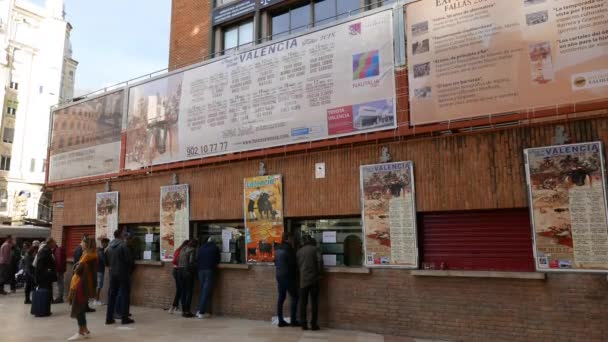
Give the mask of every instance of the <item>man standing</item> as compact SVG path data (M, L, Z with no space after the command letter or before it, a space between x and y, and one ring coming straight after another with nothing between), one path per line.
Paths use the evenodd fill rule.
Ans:
M199 319L207 318L210 317L209 310L211 296L215 274L215 272L220 261L220 251L214 241L214 237L210 237L206 243L199 248L198 255L198 268L199 280L201 288L197 315L195 316Z
M7 291L6 293L3 286L7 283L10 283L10 277L12 245L12 236L8 235L5 241L0 247L0 295L7 295Z
M282 242L279 247L275 250L275 257L276 277L278 288L278 295L277 310L279 322L278 327L285 327L289 325L283 318L283 305L285 301L287 292L288 292L291 298L291 320L290 322L291 326L299 326L296 315L298 302L297 287L297 265L296 254L290 242L292 241L291 236L286 232L284 232L282 238Z
M64 279L64 275L66 271L66 256L65 249L57 245L53 252L55 260L56 265L57 277L57 282L58 294L53 303L64 303L64 286L65 284Z
M301 301L300 310L300 322L303 330L308 330L307 311L308 299L310 295L312 309L312 314L311 327L313 331L319 330L318 321L318 300L320 287L319 283L322 267L322 263L318 256L317 250L314 244L314 240L309 236L305 235L302 240L304 245L297 253L297 259L300 272L300 297Z
M16 293L17 281L15 275L19 271L19 267L21 259L21 250L16 243L13 242L11 252L10 282L10 287L11 293Z
M101 241L101 247L97 247L97 283L96 298L95 305L101 305L100 298L101 292L103 288L104 282L106 263L105 255L105 251L108 246L109 242L109 238L102 238Z
M128 317L130 301L130 286L129 282L130 274L134 264L132 255L124 240L124 235L121 230L115 230L114 235L115 239L111 242L106 250L106 256L107 266L110 267L110 282L108 303L106 317L106 324L115 324L114 318L115 308L117 301L118 293L121 289L124 295L121 299L122 316L121 323L127 325L135 322Z
M40 249L35 259L35 281L39 288L47 289L49 292L49 296L51 296L52 286L53 282L57 281L56 263L54 259L53 250L56 246L56 241L52 238L48 238L45 243Z

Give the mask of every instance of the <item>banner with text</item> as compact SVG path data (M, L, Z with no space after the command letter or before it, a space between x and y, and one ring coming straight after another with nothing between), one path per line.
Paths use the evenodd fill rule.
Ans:
M176 246L180 246L182 242L189 239L190 216L189 195L189 185L185 184L180 185L164 186L161 187L160 207L160 249L162 261L172 261Z
M54 111L52 115L52 126L49 169L49 183L119 172L120 161L124 92L118 91Z
M281 243L282 235L284 230L283 219L283 191L281 175L272 175L247 178L244 179L244 194L245 234L247 263L273 263L275 253L274 246Z
M322 30L248 51L163 78L130 88L126 156L126 169L136 169L152 165L229 153L395 128L396 124L392 11L384 11Z
M602 144L598 142L535 148L525 150L527 178L535 245L536 268L540 271L595 271L604 272L608 271L608 235L605 175Z
M585 101L608 97L608 2L604 0L423 0L406 6L411 119L413 125L468 118Z
M360 175L362 203L362 219L364 228L365 244L366 266L370 267L379 266L390 266L408 268L418 268L418 256L414 183L413 164L410 161L360 166Z
M107 239L114 240L114 231L118 229L119 192L96 193L96 214L95 235L96 239L109 238Z

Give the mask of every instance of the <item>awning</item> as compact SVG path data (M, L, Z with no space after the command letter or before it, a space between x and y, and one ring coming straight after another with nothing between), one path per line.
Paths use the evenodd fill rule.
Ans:
M51 229L47 227L43 227L30 225L18 226L14 226L0 225L0 238L5 238L9 235L12 235L13 238L40 239L45 239L50 236Z

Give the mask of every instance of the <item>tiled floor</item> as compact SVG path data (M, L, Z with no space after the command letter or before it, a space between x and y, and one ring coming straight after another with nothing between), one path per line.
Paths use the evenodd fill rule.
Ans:
M147 342L160 341L255 341L316 342L323 341L342 342L371 341L403 342L424 341L419 339L390 337L353 331L323 329L319 332L305 332L298 328L280 328L273 326L267 321L255 321L220 317L216 317L206 320L187 319L168 314L162 310L138 307L133 307L132 311L136 324L125 326L118 325L104 326L106 306L97 307L98 312L87 314L89 329L92 333L90 340L118 342L123 341L143 341ZM0 297L0 342L27 341L64 341L76 331L76 320L69 318L69 308L67 304L53 305L51 318L35 318L29 314L30 306L23 304L23 293Z

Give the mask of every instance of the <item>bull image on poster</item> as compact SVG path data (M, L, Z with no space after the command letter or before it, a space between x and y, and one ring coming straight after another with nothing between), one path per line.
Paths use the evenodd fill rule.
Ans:
M109 238L111 241L114 237L114 231L118 229L118 219L119 193L117 192L96 193L96 218L95 235L96 239Z
M371 267L386 266L391 267L418 268L418 259L416 231L416 218L413 167L412 162L396 162L392 163L360 166L362 205L362 221L364 225L366 266Z
M274 263L275 246L281 242L281 237L284 229L283 222L283 198L282 179L280 175L265 176L253 177L244 179L244 207L246 234L247 263Z
M608 229L606 211L605 175L602 146L600 142L585 143L525 149L527 178L535 249L536 268L541 271L570 271L605 272L608 268Z
M169 261L173 260L173 255L175 250L175 246L180 244L189 238L189 186L185 184L178 185L166 186L161 187L160 208L160 242L161 260L165 261Z

